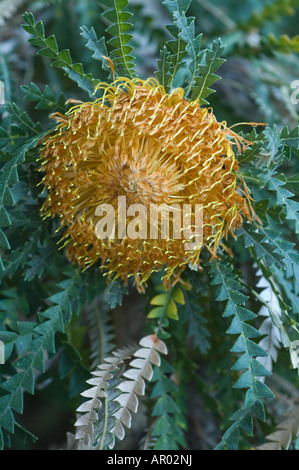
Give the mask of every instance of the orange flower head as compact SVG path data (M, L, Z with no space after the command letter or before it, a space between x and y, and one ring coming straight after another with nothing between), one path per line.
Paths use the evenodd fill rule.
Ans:
M65 116L57 112L51 116L57 123L56 129L45 139L41 152L44 175L42 182L48 190L48 196L42 208L44 216L60 215L60 227L65 229L64 236L68 259L86 268L97 262L110 278L120 277L125 283L131 275L140 289L153 272L165 269L165 280L177 279L187 265L199 266L201 249L205 247L215 256L221 239L241 226L244 217L250 220L250 203L245 184L237 181L238 164L235 158L233 148L235 144L240 152L246 143L225 124L217 121L211 109L201 107L199 102L185 99L183 89L176 89L169 93L153 78L146 80L121 78L111 84L101 83L98 87L102 92L102 96L94 101L75 104ZM174 236L170 228L167 236L162 237L160 225L154 238L150 236L149 221L145 222L146 237L121 236L132 219L132 215L119 205L120 197L126 200L126 207L140 203L149 214L153 205L169 208L174 204L181 209L186 205L202 205L202 235L201 244L187 250L184 236ZM104 238L98 236L96 229L102 215L97 212L97 207L114 207L114 236ZM174 225L174 211L170 216L170 224Z

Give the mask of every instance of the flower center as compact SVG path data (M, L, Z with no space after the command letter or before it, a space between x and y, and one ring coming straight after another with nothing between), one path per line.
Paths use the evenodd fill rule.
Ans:
M178 183L181 174L173 164L167 163L171 159L167 153L162 151L161 146L158 141L147 141L137 137L128 144L125 140L111 148L106 152L107 164L107 171L101 183L102 188L107 196L107 202L115 206L118 196L126 196L128 204L140 203L148 207L153 203L158 204L174 202L171 199L178 194L182 189L184 185Z

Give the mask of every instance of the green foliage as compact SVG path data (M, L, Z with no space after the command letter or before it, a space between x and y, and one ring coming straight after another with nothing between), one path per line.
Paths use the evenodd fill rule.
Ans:
M105 42L105 38L103 36L99 41L98 39L95 31L92 27L89 31L86 26L82 26L81 29L81 34L84 38L86 41L86 47L93 52L92 56L91 56L93 59L101 61L103 63L103 67L104 69L105 64L107 68L107 62L105 58L106 57L108 56L108 53Z
M39 446L26 397L30 395L46 409L45 393L49 383L62 384L58 394L66 392L68 417L62 432L68 432L68 449L119 449L127 445L156 451L206 448L221 449L298 449L298 421L288 409L298 411L297 396L299 360L296 346L299 339L299 260L298 247L299 217L298 186L299 128L298 105L291 103L292 83L298 75L298 0L226 2L199 0L165 0L152 4L146 1L110 0L79 2L69 1L11 1L9 10L0 13L1 39L9 53L0 52L0 79L4 82L6 103L1 109L0 148L0 339L5 345L5 363L0 365L0 448L19 448L19 440L33 450ZM212 106L217 119L229 127L237 123L266 123L248 133L248 124L239 133L250 143L242 153L235 147L240 193L248 191L253 217L222 243L214 260L207 251L202 253L201 269L188 268L176 283L166 288L158 272L149 278L144 294L137 292L130 281L125 286L118 278L108 284L96 266L84 271L69 263L63 249L58 250L58 220L39 216L47 191L41 193L39 163L41 142L52 129L49 118L50 113L67 113L73 99L94 101L96 86L103 80L143 78L155 75L168 94L175 88L182 88L186 99L197 100L203 106ZM18 29L23 19L28 41L25 45ZM152 54L143 53L142 42L145 36ZM64 442L48 442L48 448L62 448ZM18 11L16 28L12 17Z
M192 338L194 347L199 349L199 351L203 354L207 352L210 346L209 342L210 332L206 329L207 321L204 316L204 309L202 306L202 300L200 287L196 281L196 286L194 289L185 292L185 304L183 314L183 319L186 323L188 328L187 333L187 337ZM191 283L193 278L191 277Z
M67 110L65 103L65 96L61 93L57 98L54 93L48 85L45 86L43 92L35 83L31 83L29 86L23 85L21 88L25 94L23 99L30 101L37 102L35 109L43 109L52 110L54 109L63 113Z
M232 370L239 371L243 371L234 386L234 388L241 389L247 389L244 404L239 410L235 412L231 418L234 422L225 433L220 444L217 448L220 449L228 448L234 450L237 448L239 437L239 427L251 435L253 434L253 421L252 416L253 412L260 419L265 420L264 409L262 399L273 397L272 393L260 378L270 375L270 372L255 358L267 356L266 352L251 339L262 336L258 330L247 322L257 317L254 313L246 308L245 303L248 298L242 291L242 286L235 274L233 274L231 266L224 261L213 263L211 271L213 285L219 286L219 291L216 295L216 301L226 301L223 317L233 317L232 321L227 333L233 335L239 335L230 351L241 355L234 364Z
M285 218L288 220L293 220L295 223L295 230L297 234L299 231L299 216L298 212L299 208L299 203L291 199L294 195L289 191L283 187L285 183L273 177L269 177L269 189L275 192L277 200L277 204L283 206L285 211Z
M200 62L199 68L200 76L194 78L196 86L192 87L192 99L197 99L203 104L208 104L208 101L204 98L206 98L214 91L210 87L214 82L220 79L220 77L214 73L225 61L221 56L224 50L220 39L213 41L211 50L207 49L202 55L202 59Z
M183 292L179 286L175 286L165 293L163 286L161 285L156 287L158 292L164 292L157 295L152 299L150 303L155 306L148 315L148 318L158 318L158 324L160 324L163 330L163 327L167 327L169 323L168 319L179 320L177 304L185 304ZM156 331L157 335L159 333Z
M12 132L17 133L10 136L4 129L0 128L0 145L3 152L10 150L13 155L10 159L6 160L5 153L3 158L4 162L1 168L0 212L0 230L1 248L5 250L10 250L10 244L5 234L2 229L11 226L12 222L8 211L8 207L13 206L17 202L12 189L19 181L18 168L25 160L26 153L35 147L41 136L38 132L40 129L39 125L32 122L25 112L21 112L16 105L12 104L9 108L11 111L11 118L15 121L11 127ZM4 274L7 267L7 262L3 262L0 256L0 279Z
M151 398L156 399L152 414L153 417L157 417L152 430L151 435L157 438L156 439L153 448L155 450L178 450L186 444L182 430L176 422L176 415L180 414L180 409L172 397L177 390L176 386L169 377L169 374L175 370L164 360L159 368L155 368L155 373L152 380L155 384L151 393Z
M214 90L209 88L215 81L221 78L214 73L226 61L220 57L224 50L220 39L213 41L211 50L207 49L201 50L202 34L195 35L195 17L186 17L186 13L191 1L164 1L163 2L171 14L174 18L174 23L166 28L176 39L168 42L161 52L161 59L158 63L160 67L158 77L167 89L174 84L178 84L176 78L181 67L186 63L188 67L189 74L185 77L187 83L185 92L188 97L192 91L191 98L203 104L208 104L207 98Z
M133 47L129 43L133 36L128 32L133 25L127 21L132 17L132 13L125 10L128 4L128 0L101 0L101 3L108 8L103 14L103 15L108 21L112 23L106 30L111 37L108 42L112 47L111 58L115 66L118 75L131 78L134 76L134 58L131 54Z
M95 82L90 74L85 74L81 63L73 64L71 58L70 51L66 49L59 51L56 39L54 35L47 37L45 35L44 27L42 22L35 23L35 19L33 13L26 13L22 16L25 22L23 26L24 30L34 37L28 40L30 43L39 48L38 54L42 55L51 59L53 67L61 68L68 76L72 80L81 88L91 96L93 95Z
M160 67L157 75L166 90L169 90L177 81L177 77L184 62L184 59L186 55L186 43L180 34L180 30L175 23L166 26L169 32L175 39L166 42L161 53L161 61L157 62ZM181 1L171 0L163 2L163 3L171 15L180 14L184 14L190 5L190 1Z
M34 393L34 371L45 372L45 358L44 353L45 349L49 354L55 354L55 336L58 332L65 333L65 322L70 320L73 312L80 308L80 303L84 301L81 278L77 272L73 272L67 278L58 285L59 291L48 297L51 306L42 312L40 312L38 321L33 321L17 322L17 332L8 331L6 328L1 333L1 339L10 345L6 352L6 362L15 351L17 357L13 364L13 369L7 371L5 375L8 379L1 383L1 389L2 393L1 400L0 434L3 439L3 432L13 433L15 428L13 410L19 413L23 413L23 392Z

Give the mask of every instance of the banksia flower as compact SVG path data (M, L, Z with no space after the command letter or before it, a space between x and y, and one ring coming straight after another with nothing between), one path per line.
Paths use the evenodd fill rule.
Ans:
M142 80L121 78L110 84L101 83L98 87L102 92L102 97L92 102L78 103L65 115L56 112L52 117L57 123L56 130L44 141L41 153L44 173L43 184L48 190L48 196L42 210L45 216L60 216L60 227L65 229L64 236L68 259L85 268L97 262L110 278L120 277L124 281L133 276L139 289L154 271L165 270L165 280L177 279L187 265L199 266L201 250L206 247L215 258L220 241L241 226L244 217L250 221L250 203L245 184L237 179L238 164L235 158L233 148L234 144L240 151L246 143L223 123L218 123L211 109L202 108L198 101L191 101L184 98L182 89L175 89L169 95L155 79ZM149 220L139 224L134 233L142 231L145 236L124 236L134 214L126 212L127 207L133 204L142 205L149 214L152 205L163 206L162 212L174 205L175 209L170 216L170 228L164 237L160 226L153 230ZM195 207L201 207L201 237L198 243L186 249L187 238L181 227L178 232L183 236L174 236L175 210L182 216L185 205L192 206L187 227L195 233ZM96 229L103 213L96 212L99 207L114 207L114 213L106 225L115 225L108 238L99 237ZM125 200L126 206L119 206Z

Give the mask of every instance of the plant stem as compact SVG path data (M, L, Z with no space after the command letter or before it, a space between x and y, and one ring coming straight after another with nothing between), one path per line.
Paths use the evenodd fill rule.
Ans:
M102 435L99 446L96 448L99 450L103 450L104 442L106 434L108 422L108 399L109 398L105 397L104 402L104 410L105 408L104 415L104 425ZM105 390L104 388L105 393L107 392L106 388Z

